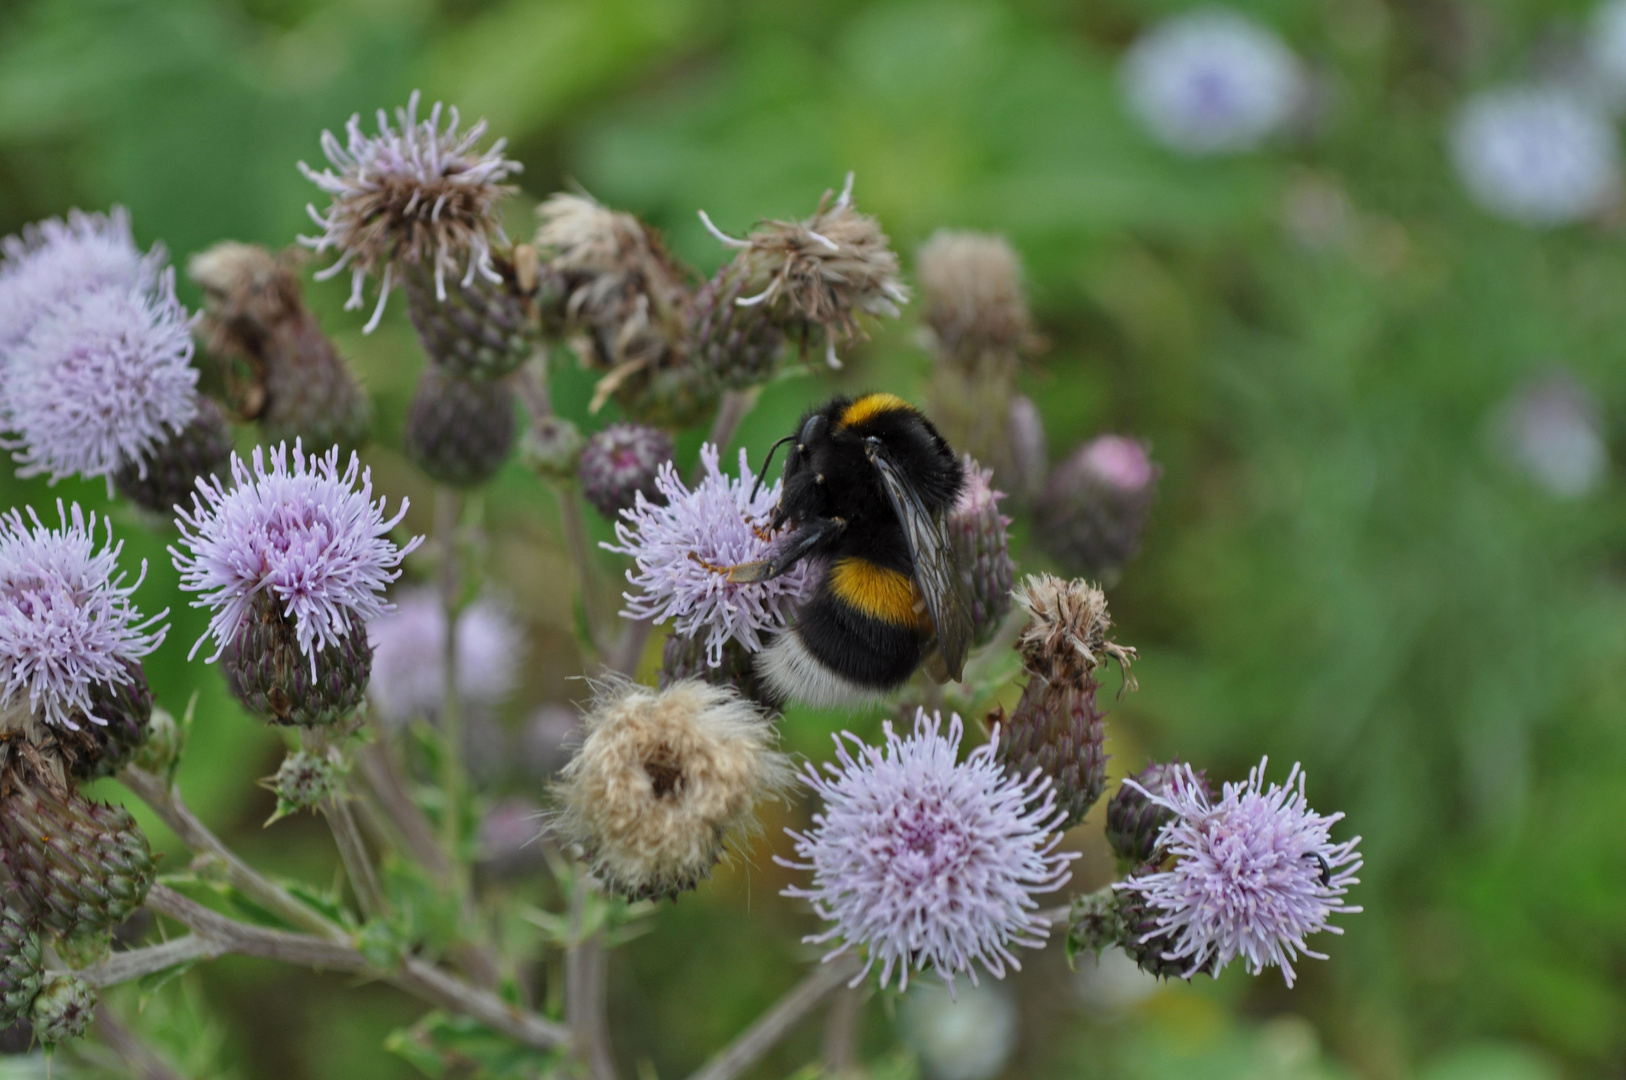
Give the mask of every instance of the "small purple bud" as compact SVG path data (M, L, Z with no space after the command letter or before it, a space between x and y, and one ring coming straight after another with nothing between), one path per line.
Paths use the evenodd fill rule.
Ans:
M578 473L584 497L607 518L619 521L620 511L634 508L640 495L656 506L666 501L656 482L661 466L672 459L673 445L671 437L659 429L640 424L616 423L591 436L581 454Z

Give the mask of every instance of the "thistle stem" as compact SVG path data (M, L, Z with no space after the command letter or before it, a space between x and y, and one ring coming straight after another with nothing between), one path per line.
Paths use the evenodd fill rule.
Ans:
M750 1027L691 1076L688 1080L731 1080L745 1073L823 1001L857 974L862 966L854 956L844 956L821 964L800 983L788 992Z
M590 644L601 657L609 655L611 644L599 584L599 576L592 558L592 548L578 494L574 487L562 484L555 486L562 527L571 559L575 566L580 583L583 610Z
M823 1036L823 1062L825 1073L834 1080L838 1080L854 1072L858 1059L858 1045L866 989L843 987L835 993L827 1012Z
M759 386L738 390L732 389L724 391L706 441L716 446L721 453L732 440L739 426L754 407L760 394ZM690 479L691 485L699 483L703 476L703 468L698 463Z
M323 800L320 809L330 826L346 872L364 916L369 919L378 917L386 911L387 905L370 856L349 805L342 796L334 795Z
M398 835L399 841L419 864L438 881L444 884L450 880L451 868L446 853L440 846L431 824L412 798L393 745L381 740L365 746L357 756L363 778L376 803Z
M461 587L457 538L461 501L456 489L441 485L437 490L434 529L438 553L437 580L445 630L442 646L444 688L439 717L441 739L440 778L444 798L441 844L448 857L460 896L466 894L461 870L462 808L465 787L462 757L463 735L460 697L457 684L456 628Z
M612 1051L609 1044L606 1010L607 985L606 974L607 959L602 940L596 933L585 938L581 936L585 908L591 886L585 873L578 873L572 891L569 914L570 943L565 956L565 1010L573 1047L578 1058L587 1068L591 1080L616 1080L617 1075Z
M95 1033L124 1063L132 1080L183 1080L180 1074L139 1037L127 1028L107 1002L103 1002L98 1007L94 1024Z

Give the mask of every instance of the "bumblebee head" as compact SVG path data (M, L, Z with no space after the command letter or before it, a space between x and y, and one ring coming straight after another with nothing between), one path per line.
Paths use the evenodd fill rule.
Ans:
M797 434L782 441L792 443L784 466L781 497L773 518L773 525L776 529L788 521L797 522L809 516L821 514L824 499L823 484L816 466L830 438L830 419L821 410L807 417Z

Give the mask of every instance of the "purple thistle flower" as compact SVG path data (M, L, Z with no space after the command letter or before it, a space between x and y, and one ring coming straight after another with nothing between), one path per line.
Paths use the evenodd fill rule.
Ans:
M20 236L9 236L0 241L0 362L5 361L41 317L61 303L82 293L108 286L121 286L146 291L154 288L167 255L160 244L144 255L135 245L127 210L115 206L108 215L71 211L66 220L51 219L26 227Z
M421 93L414 90L405 109L396 109L397 131L382 108L377 113L378 135L363 135L358 113L346 125L346 145L325 129L320 141L331 168L318 172L300 161L300 172L333 198L325 216L310 205L307 212L322 231L320 236L298 238L319 253L331 249L339 252L338 260L315 276L323 281L350 267L353 288L345 310L360 309L366 276L381 275L379 302L363 332L371 332L381 319L396 269L412 267L432 268L437 299L446 300L445 277L467 265L460 284L468 288L478 274L497 284L503 280L492 264L491 244L507 242L494 214L497 201L513 189L501 182L523 167L502 155L507 140L499 139L483 153L473 149L487 131L484 119L460 133L457 107L445 108L437 102L426 119L416 118Z
M192 365L191 318L175 297L173 268L163 272L154 291L126 283L105 285L64 299L34 322L29 333L9 354L0 383L0 423L15 436L1 443L12 450L21 476L49 474L53 483L66 476L109 477L132 464L144 478L148 454L190 424L197 412L197 371Z
M625 522L616 524L617 545L603 544L604 549L633 557L637 566L626 577L640 591L623 594L628 604L621 614L628 619L673 620L674 632L687 638L705 633L708 666L721 666L723 645L731 638L753 653L762 649L762 634L782 629L795 607L808 596L816 580L816 569L804 562L780 577L756 583L729 582L729 567L768 558L774 542L763 532L779 499L780 483L763 487L751 498L755 479L743 447L739 455L740 476L731 479L719 471L719 448L706 443L699 452L705 476L692 491L684 484L670 460L661 465L655 483L666 505L655 505L640 492L632 509L621 511Z
M841 940L826 961L854 947L867 947L868 961L855 986L879 959L883 989L897 968L905 990L910 972L931 966L951 987L961 972L977 983L973 960L1001 979L1006 965L1021 969L1011 946L1038 947L1048 935L1048 922L1037 916L1035 895L1057 891L1071 876L1065 865L1077 854L1057 851L1060 816L1049 781L1036 771L1025 778L1007 773L995 759L992 741L972 750L963 764L955 761L964 730L958 715L951 716L947 737L940 734L941 718L919 710L913 736L901 737L886 723L884 752L845 732L836 737L837 763L825 763L826 776L809 764L801 777L826 803L808 834L788 831L803 862L776 861L814 874L812 888L787 888L784 895L810 899L817 914L835 925L805 940L816 943Z
M403 497L397 515L385 521L383 497L373 503L370 470L361 470L355 453L341 474L336 446L321 456L307 455L297 440L290 457L286 442L271 450L269 470L261 447L254 450L251 467L233 453L230 488L214 477L200 479L191 510L178 512L177 525L188 553L169 547L184 590L204 593L192 606L216 609L207 632L194 644L190 657L211 634L218 645L212 663L246 624L255 596L266 591L293 623L300 652L310 657L314 678L317 650L340 645L358 620L364 623L389 610L381 595L386 585L399 576L399 562L423 540L417 536L400 548L386 536L403 518L409 504Z
M373 654L369 695L379 716L388 723L399 724L438 713L445 701L445 614L440 598L432 588L399 589L392 609L371 621L368 627ZM516 686L523 634L503 605L486 597L464 607L456 619L456 673L458 696L464 703L491 706L500 703Z
M1141 940L1167 934L1172 946L1163 959L1187 961L1186 978L1206 967L1214 973L1239 955L1255 976L1269 965L1279 966L1289 987L1296 978L1291 963L1298 955L1326 959L1306 946L1304 938L1323 929L1339 935L1343 930L1327 924L1330 914L1360 912L1362 908L1341 903L1363 862L1355 851L1360 838L1334 844L1329 828L1345 815L1321 816L1308 808L1300 766L1295 764L1284 786L1264 786L1265 758L1244 783L1226 783L1218 802L1211 801L1207 784L1186 765L1179 766L1161 793L1154 793L1129 780L1124 781L1178 816L1159 833L1158 848L1176 861L1170 870L1130 877L1116 887L1140 892L1155 915L1156 929Z
M106 545L96 550L96 514L86 515L76 503L69 512L58 500L59 527L46 527L31 506L27 522L16 508L0 517L0 692L0 711L11 713L17 697L26 690L29 712L49 725L78 729L73 715L83 713L96 724L106 722L92 713L92 684L128 684L132 678L127 667L155 649L166 636L167 626L156 626L169 610L143 620L130 599L147 573L145 561L139 578L128 586L117 564L123 545L112 541L111 523L104 519Z

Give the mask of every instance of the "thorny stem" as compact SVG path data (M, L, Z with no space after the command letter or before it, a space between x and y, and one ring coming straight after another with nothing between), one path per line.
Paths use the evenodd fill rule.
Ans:
M750 1027L691 1076L688 1080L731 1080L745 1073L824 1000L858 973L861 966L856 957L844 956L821 964L800 983L788 992Z
M383 913L387 906L371 857L347 801L343 795L334 794L323 799L319 807L330 828L344 868L364 917L371 919ZM307 751L336 762L337 754L322 736L312 732L306 732L304 741Z
M566 1017L575 1054L586 1066L591 1080L617 1080L614 1059L609 1043L606 1010L607 983L606 976L607 958L601 938L596 934L586 938L581 935L584 913L591 886L586 873L578 873L573 887L569 912L570 944L565 954Z

